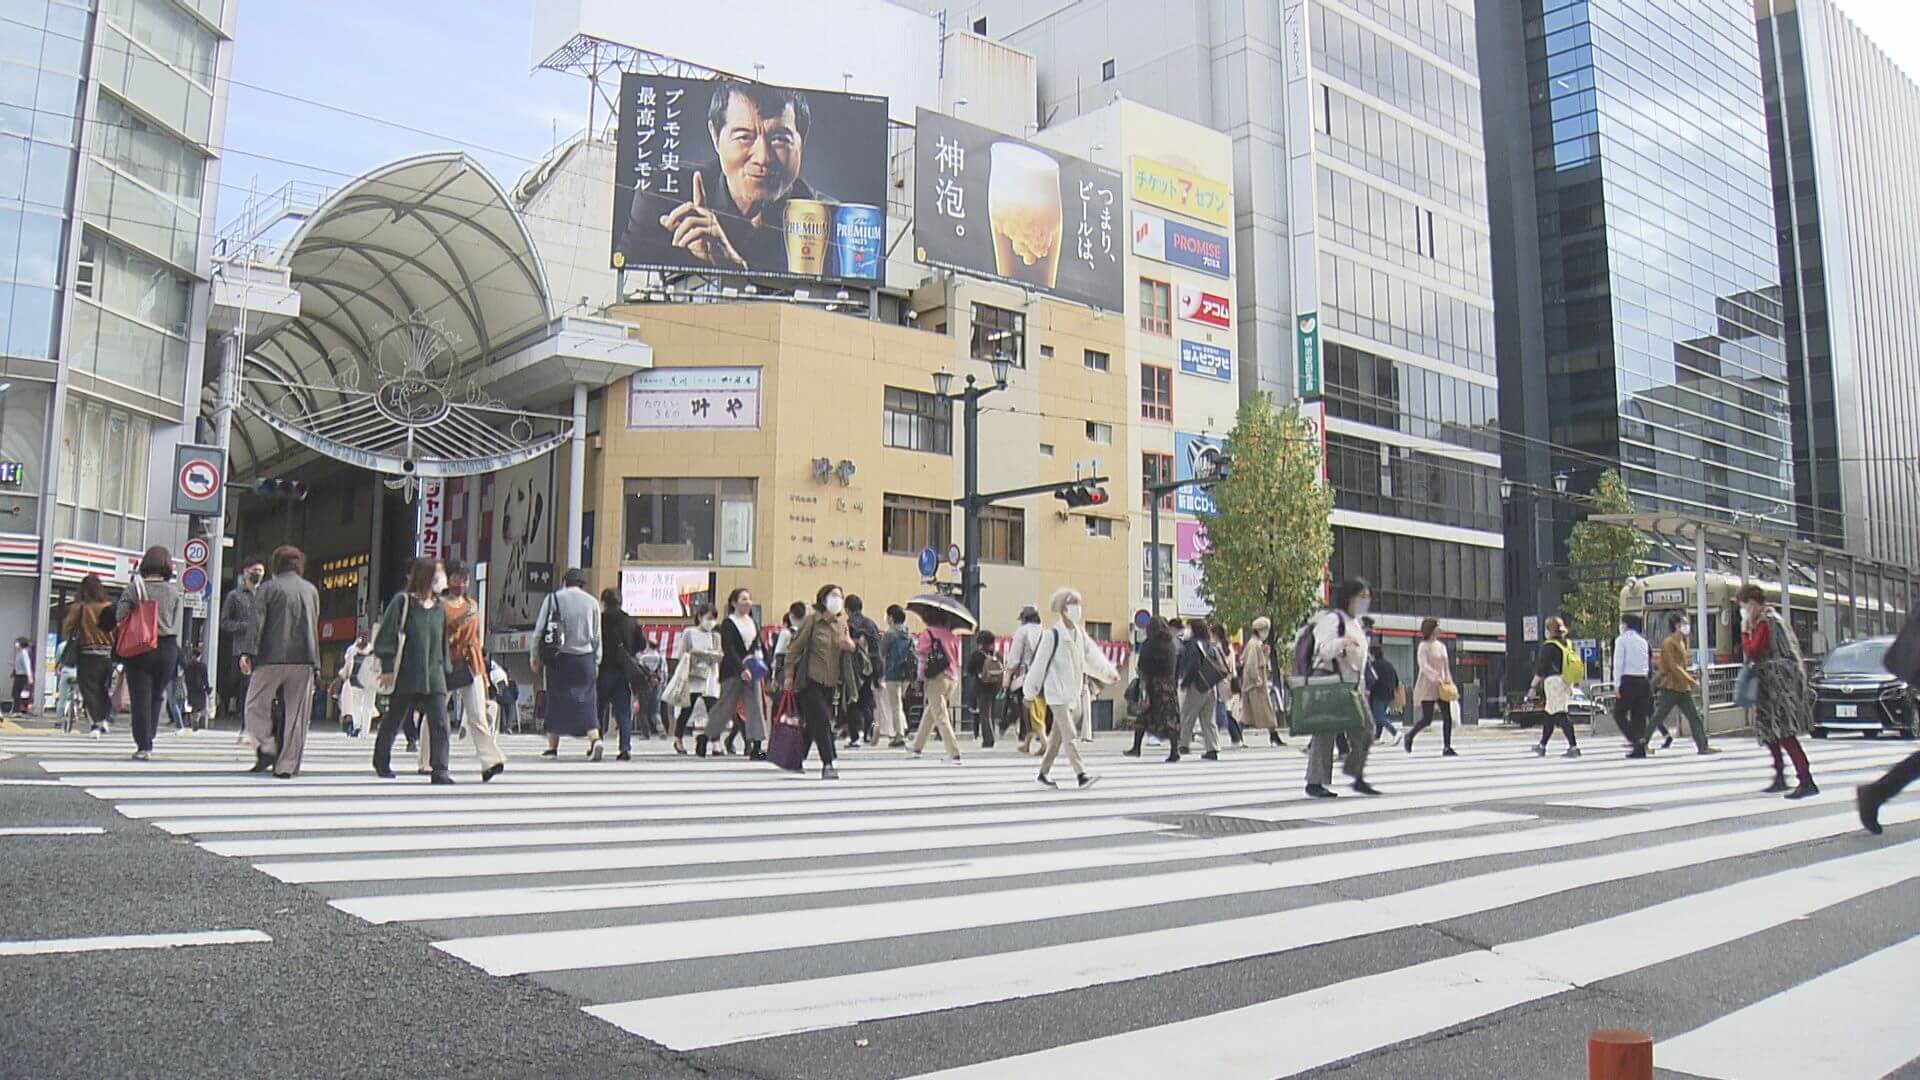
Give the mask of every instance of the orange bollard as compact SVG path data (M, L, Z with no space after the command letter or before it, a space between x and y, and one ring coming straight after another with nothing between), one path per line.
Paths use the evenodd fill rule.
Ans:
M1654 1074L1653 1055L1653 1038L1649 1033L1618 1029L1602 1029L1590 1032L1588 1039L1588 1080L1652 1080Z

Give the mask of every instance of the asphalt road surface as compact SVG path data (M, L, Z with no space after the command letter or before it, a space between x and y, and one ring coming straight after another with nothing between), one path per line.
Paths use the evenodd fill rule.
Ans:
M1464 733L1455 758L1381 744L1369 775L1385 796L1305 800L1297 747L1227 750L1219 762L1124 759L1113 735L1088 752L1098 786L1048 791L1006 743L956 766L879 748L845 754L838 784L732 758L700 761L643 741L633 763L587 763L578 742L547 763L532 737L509 737L507 774L482 786L470 747L455 745L456 787L373 777L367 741L315 733L297 780L258 779L231 734L163 735L153 762L135 763L122 729L105 738L0 733L0 979L0 1075L28 1077L656 1077L959 1078L1584 1077L1586 1033L1615 1026L1653 1033L1660 1076L1830 1080L1920 1074L1913 977L1920 965L1920 796L1889 805L1881 838L1858 829L1851 791L1914 747L1894 741L1809 742L1821 796L1797 803L1758 793L1770 777L1764 751L1741 739L1704 758L1683 743L1644 762L1590 740L1582 759L1536 758L1521 734Z

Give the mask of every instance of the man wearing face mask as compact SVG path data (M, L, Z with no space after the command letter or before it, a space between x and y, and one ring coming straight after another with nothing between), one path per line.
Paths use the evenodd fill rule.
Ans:
M257 558L251 558L241 566L234 588L228 591L222 603L220 618L220 631L223 656L219 671L221 710L229 720L242 720L241 712L248 693L252 667L251 657L256 653L258 635L256 590L265 577L265 563Z
M1699 754L1718 753L1717 749L1708 746L1708 734L1694 697L1698 683L1691 672L1688 642L1691 626L1685 615L1673 614L1668 621L1670 633L1664 640L1659 654L1658 705L1653 718L1654 725L1665 732L1667 715L1677 707L1688 721ZM1673 741L1672 734L1667 734L1661 748L1666 749Z
M1052 710L1053 718L1038 776L1039 783L1051 788L1059 786L1047 776L1061 748L1065 748L1080 788L1091 786L1098 779L1086 772L1075 738L1078 723L1083 721L1088 680L1108 685L1118 680L1118 673L1084 630L1082 597L1075 589L1063 588L1055 592L1048 606L1059 616L1056 625L1044 633L1024 679L1023 692L1029 698L1043 699Z

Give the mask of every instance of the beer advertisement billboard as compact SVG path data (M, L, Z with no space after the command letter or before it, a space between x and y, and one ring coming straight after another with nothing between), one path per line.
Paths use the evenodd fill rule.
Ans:
M745 82L729 78L698 79L630 72L622 75L612 227L612 266L619 268L872 284L882 278L886 235L887 103L884 98Z
M1005 282L1103 310L1120 311L1123 303L1122 267L1125 241L1125 181L1119 172L942 114L920 110L915 142L915 258L922 264Z

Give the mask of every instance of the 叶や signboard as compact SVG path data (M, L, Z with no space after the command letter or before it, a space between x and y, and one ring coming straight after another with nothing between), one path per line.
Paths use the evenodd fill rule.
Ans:
M886 234L887 154L887 103L885 98L745 82L725 77L707 80L629 71L622 76L612 228L612 266L619 268L872 283L880 278Z
M172 498L173 513L184 515L214 516L220 513L225 473L225 452L221 448L183 444L175 447L174 466L175 483Z
M914 154L915 257L919 263L1006 282L1107 311L1120 311L1123 303L1124 179L1114 170L935 112L918 112Z
M657 368L636 372L630 377L627 426L629 430L696 429L757 429L760 425L761 401L761 369L757 367L703 367L695 368Z

